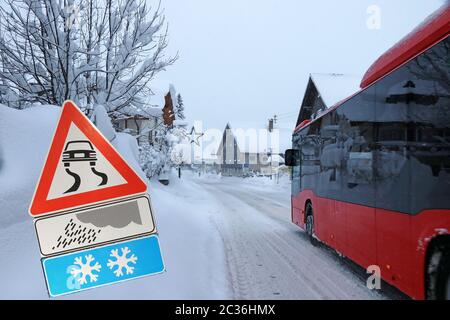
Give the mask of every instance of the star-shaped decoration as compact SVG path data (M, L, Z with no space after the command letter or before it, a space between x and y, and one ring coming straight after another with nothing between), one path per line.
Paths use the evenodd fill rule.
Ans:
M197 130L193 126L190 133L191 135L191 140L190 142L191 144L194 143L199 146L200 146L200 142L199 140L202 136L203 138L204 133L195 131Z

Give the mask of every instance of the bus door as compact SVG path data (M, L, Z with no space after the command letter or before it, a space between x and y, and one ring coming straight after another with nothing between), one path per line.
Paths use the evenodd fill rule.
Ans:
M338 143L337 138L337 134L339 127L333 123L334 112L331 112L323 116L321 124L320 135L321 140L320 165L320 176L318 180L317 190L321 199L320 203L316 206L319 211L322 224L319 228L322 234L322 240L333 246L336 250L340 252L344 249L345 237L345 229L346 221L345 214L339 214L336 210L336 199L339 195L340 191L339 170L343 155L343 149Z
M323 124L327 122L328 117L326 114L324 118L320 118L315 121L304 130L304 137L301 143L301 154L302 158L301 163L302 190L308 190L312 192L312 203L314 211L314 231L316 236L322 241L334 247L334 237L333 235L335 227L334 214L334 199L329 198L330 178L332 174L332 170L328 165L327 157L324 153L324 149L330 140L327 133L323 129Z
M340 181L340 193L336 201L335 207L336 220L340 225L337 243L341 246L342 253L364 267L375 264L377 255L376 236L375 184L374 173L374 164L375 146L374 142L375 102L375 90L370 88L336 109L335 121L339 127L337 134L338 143L342 150L341 162L337 177Z
M376 243L375 194L373 170L374 153L371 144L367 138L371 136L373 128L371 124L361 124L357 126L352 126L355 135L346 142L352 141L343 147L346 153L344 164L341 172L342 176L341 185L342 201L336 201L336 220L342 219L341 224L346 226L345 230L337 236L343 239L343 253L362 265L366 267L376 263ZM368 136L361 139L364 135Z

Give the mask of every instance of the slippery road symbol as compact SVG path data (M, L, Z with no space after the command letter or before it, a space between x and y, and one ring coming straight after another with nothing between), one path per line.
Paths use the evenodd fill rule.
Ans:
M104 173L100 172L95 169L96 162L97 160L96 153L90 141L85 140L68 141L63 152L62 163L64 164L65 170L67 174L74 178L74 182L72 186L66 191L63 193L65 194L77 191L80 186L82 181L80 176L76 173L70 170L71 163L76 162L89 162L91 170L94 174L102 179L98 186L102 186L107 184L108 180L108 176Z

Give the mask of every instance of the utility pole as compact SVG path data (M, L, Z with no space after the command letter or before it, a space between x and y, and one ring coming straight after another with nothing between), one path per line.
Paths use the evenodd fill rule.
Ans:
M273 117L268 120L269 122L268 126L268 130L269 132L273 132L273 130L274 130L278 120L278 116L275 114Z
M269 131L271 134L276 127L278 119L278 117L276 114L272 117L274 118L269 119ZM272 181L274 172L273 171L273 152L272 148L269 148L268 153L269 151L268 155L269 155L271 160L269 165L270 167L270 178ZM278 180L277 178L277 182L278 184ZM278 168L277 171L278 173Z
M274 119L272 118L268 120L269 122L268 127L268 131L271 132L273 131L274 125Z

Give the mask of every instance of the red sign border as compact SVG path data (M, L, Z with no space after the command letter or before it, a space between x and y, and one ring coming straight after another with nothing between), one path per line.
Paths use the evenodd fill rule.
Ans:
M143 180L127 163L103 135L90 121L72 101L66 101L63 105L61 113L44 166L31 203L29 210L30 215L34 217L76 208L111 200L121 198L147 192L147 185ZM62 197L54 199L47 199L57 166L60 159L69 130L71 123L74 123L81 131L121 175L128 182L124 184Z

